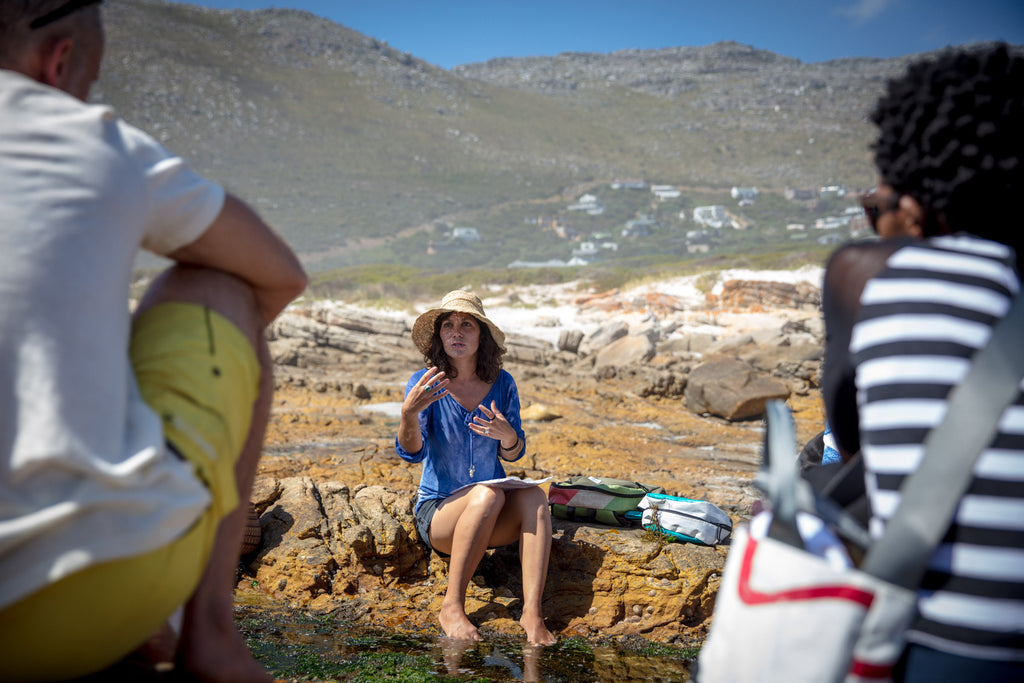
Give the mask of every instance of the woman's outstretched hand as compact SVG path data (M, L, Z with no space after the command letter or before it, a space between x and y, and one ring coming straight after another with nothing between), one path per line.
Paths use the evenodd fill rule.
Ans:
M492 400L490 409L482 404L478 406L484 416L475 416L472 422L469 426L470 430L479 435L501 441L501 446L507 450L514 448L518 440L518 435L506 418L497 408L496 403Z
M432 366L409 391L404 400L401 413L414 415L419 413L431 404L441 398L448 393L447 387L449 383L444 372Z
M402 404L400 422L398 432L398 442L401 447L410 453L418 453L424 448L420 431L418 416L421 411L448 393L447 387L450 381L436 368L432 367L428 369L415 385L408 392Z

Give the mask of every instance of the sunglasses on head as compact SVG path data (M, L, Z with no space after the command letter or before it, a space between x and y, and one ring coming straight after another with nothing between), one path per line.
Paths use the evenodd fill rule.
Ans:
M100 4L103 0L70 0L53 10L37 18L30 22L29 27L32 30L40 29L57 21L69 15L82 8L95 4Z
M878 232L877 223L881 215L890 211L894 211L898 208L900 200L900 195L894 193L881 196L874 191L860 195L860 202L872 230L876 233Z

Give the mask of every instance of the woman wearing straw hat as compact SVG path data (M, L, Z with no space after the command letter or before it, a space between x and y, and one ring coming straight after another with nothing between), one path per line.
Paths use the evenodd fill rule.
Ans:
M502 461L516 461L525 454L525 436L521 428L519 392L511 375L501 368L505 334L486 316L480 299L473 293L456 290L445 295L440 306L421 314L413 324L412 339L424 356L427 366L413 374L407 385L395 451L406 461L423 463L416 510L418 533L433 550L450 555L448 586L438 619L446 636L459 640L480 640L479 633L464 611L467 586L487 548L519 542L523 574L524 606L520 623L532 645L554 644L555 638L544 624L541 606L551 544L551 521L545 493L537 486L505 490L493 486L472 484L505 477Z

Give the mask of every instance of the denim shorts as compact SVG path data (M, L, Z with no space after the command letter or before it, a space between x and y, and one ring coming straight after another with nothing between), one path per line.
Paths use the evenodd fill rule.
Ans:
M420 537L429 549L442 555L446 555L432 547L429 538L429 530L432 519L437 509L446 499L442 498L424 500L415 513L415 522L418 533Z

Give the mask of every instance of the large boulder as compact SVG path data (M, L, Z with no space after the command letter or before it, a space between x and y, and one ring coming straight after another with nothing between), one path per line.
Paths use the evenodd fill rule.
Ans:
M312 347L327 347L350 353L380 353L382 344L387 346L388 353L400 352L406 355L418 355L408 335L372 334L360 327L372 324L365 317L357 320L341 317L338 311L315 310L317 311L287 311L278 316L268 330L268 337L271 342L287 339L298 339L306 342ZM386 324L384 328L393 332L399 328L395 322L382 318L381 321Z
M628 335L620 338L601 349L597 352L594 363L594 369L595 375L601 375L606 368L617 369L626 366L645 363L655 355L655 346L648 336L642 335Z
M507 353L504 357L505 361L542 367L546 365L548 361L547 357L551 349L550 344L538 339L519 335L509 335L506 340Z
M366 334L383 335L408 340L411 329L405 318L392 315L378 314L373 311L354 306L347 306L331 301L318 301L311 306L311 315L318 321L327 325L339 327L351 331Z
M635 392L638 396L647 397L673 398L683 396L687 382L688 367L684 365L676 366L632 368L628 378L634 382Z
M362 487L354 493L347 486L334 482L318 482L308 477L293 477L280 480L259 480L254 488L253 501L260 516L262 543L253 564L259 584L274 595L302 607L321 608L335 596L359 594L366 583L395 582L418 566L425 572L426 553L416 534L412 513L412 498L379 486Z
M627 323L620 320L614 320L604 325L603 325L585 337L579 346L578 352L583 355L592 355L609 344L625 336L629 333L629 327Z
M523 408L520 412L520 417L523 422L549 422L564 417L557 411L544 404L535 403Z
M720 294L707 296L708 304L720 308L782 307L790 309L809 308L817 309L820 305L820 289L807 283L795 283L768 281L728 280L722 284Z
M558 351L565 351L573 354L577 353L584 336L582 331L578 330L567 330L561 331L557 344Z
M685 391L685 399L688 409L699 414L709 413L732 421L756 418L763 415L767 401L775 399L787 400L791 392L786 384L755 369L746 363L735 359L720 358L711 360L695 367L689 374Z
M689 544L665 543L639 529L623 529L556 520L544 602L548 625L566 634L590 637L643 634L657 641L689 640L706 634L725 558L725 550ZM513 596L512 617L518 619L522 592L518 554L514 545L496 549L481 568L485 586L508 585Z
M412 512L413 495L378 486L350 488L344 484L304 477L258 479L253 499L261 518L262 542L248 566L259 588L296 608L319 612L336 612L372 625L415 631L433 628L447 584L447 559L429 551L416 534ZM581 636L642 634L661 642L702 638L706 631L725 558L725 549L667 542L639 529L624 529L553 520L554 534L544 600L547 623L554 631ZM516 544L488 551L471 584L466 609L483 630L518 635L522 604L522 581Z

